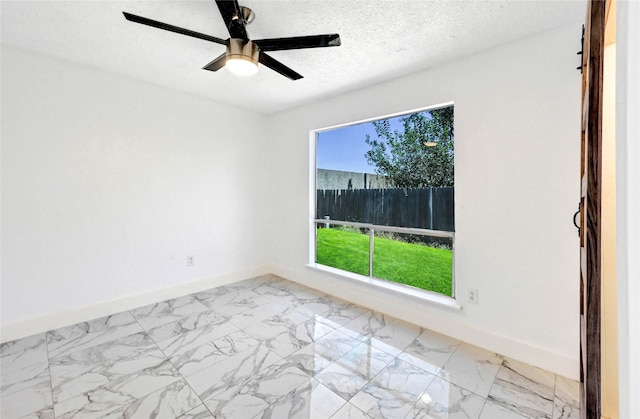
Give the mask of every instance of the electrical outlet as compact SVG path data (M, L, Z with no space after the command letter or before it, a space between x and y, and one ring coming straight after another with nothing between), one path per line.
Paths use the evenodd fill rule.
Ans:
M478 290L476 289L468 289L468 302L474 304L478 304Z
M194 264L194 257L192 256L188 256L187 259L187 266L193 266Z

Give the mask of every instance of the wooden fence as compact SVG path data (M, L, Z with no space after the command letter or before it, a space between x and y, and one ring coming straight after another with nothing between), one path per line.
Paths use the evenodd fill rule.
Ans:
M332 219L337 220L403 227L420 228L444 231L455 231L454 210L454 188L449 186L444 188L371 189L335 190L317 190L316 209L317 218L328 216Z

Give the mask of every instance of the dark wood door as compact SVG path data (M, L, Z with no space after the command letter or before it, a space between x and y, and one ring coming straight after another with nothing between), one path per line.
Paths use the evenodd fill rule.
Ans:
M601 415L601 345L600 341L601 329L601 204L602 160L602 104L604 41L606 4L605 0L589 0L585 28L583 56L582 122L581 193L580 211L581 217L580 257L581 321L581 410L583 418L600 419Z

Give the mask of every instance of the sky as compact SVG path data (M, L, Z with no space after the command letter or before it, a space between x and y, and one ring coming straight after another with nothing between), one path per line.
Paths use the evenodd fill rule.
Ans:
M352 125L318 133L317 142L317 168L356 172L361 173L375 173L375 166L369 165L364 154L371 148L364 142L368 133L373 139L377 138L375 130L371 122L367 122L362 124ZM401 129L400 117L390 118L392 129Z

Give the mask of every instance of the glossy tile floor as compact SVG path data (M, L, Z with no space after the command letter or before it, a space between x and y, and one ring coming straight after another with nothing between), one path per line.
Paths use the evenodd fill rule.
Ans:
M264 276L44 333L1 345L1 418L119 418L123 417L192 418L312 418L316 419L373 418L578 418L578 383L399 320L326 295L278 277Z

